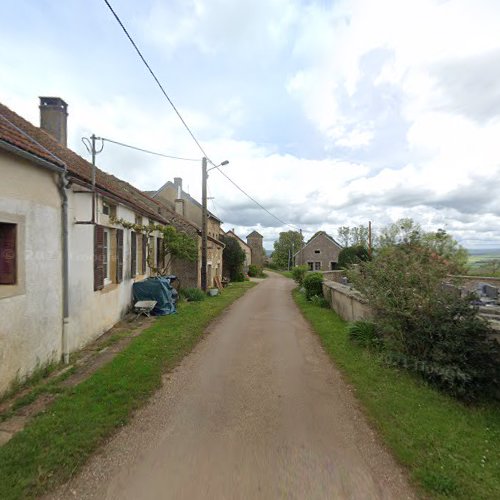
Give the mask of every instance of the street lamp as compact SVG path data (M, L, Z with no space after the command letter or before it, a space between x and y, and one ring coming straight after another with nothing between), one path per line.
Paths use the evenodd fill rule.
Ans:
M229 161L226 160L219 164L207 169L207 158L203 156L202 161L202 227L201 270L201 287L203 291L207 291L207 223L208 219L207 208L207 186L208 172L213 169L229 164Z

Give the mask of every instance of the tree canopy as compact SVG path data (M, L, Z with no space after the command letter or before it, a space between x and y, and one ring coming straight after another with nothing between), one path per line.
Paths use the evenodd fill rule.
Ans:
M284 269L288 267L290 261L291 264L290 255L292 258L294 254L302 248L304 241L302 233L295 231L288 231L286 232L281 232L278 239L274 243L274 250L272 256L273 263L278 268Z
M229 278L233 281L240 279L243 271L243 264L245 260L245 254L237 240L235 238L228 236L221 236L221 240L225 245L223 252L223 263L224 273L229 275Z

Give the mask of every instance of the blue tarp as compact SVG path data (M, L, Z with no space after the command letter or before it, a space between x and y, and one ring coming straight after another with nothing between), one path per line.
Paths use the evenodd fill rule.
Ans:
M171 282L177 278L174 276L170 276L166 277L152 277L145 280L134 283L132 287L134 302L145 300L153 300L158 302L152 312L153 315L165 315L175 313L176 309L177 291L172 287Z

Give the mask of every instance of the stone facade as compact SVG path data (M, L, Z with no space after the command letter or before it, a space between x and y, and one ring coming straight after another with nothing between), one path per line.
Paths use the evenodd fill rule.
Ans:
M243 269L245 273L248 272L249 266L252 263L251 258L251 250L250 246L243 241L234 231L234 229L231 230L226 232L225 235L234 238L239 242L240 248L244 251L245 255L245 260L243 265Z
M295 254L295 265L308 265L310 270L315 271L326 271L335 270L338 262L338 256L343 247L325 232L321 231L308 241L304 247Z
M262 267L264 263L265 254L263 246L263 236L256 231L254 231L247 236L247 243L251 250L251 264L260 266Z

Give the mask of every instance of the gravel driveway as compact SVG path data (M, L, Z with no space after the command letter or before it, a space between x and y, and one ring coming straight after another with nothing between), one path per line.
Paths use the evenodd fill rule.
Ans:
M209 329L208 334L195 349L175 370L164 377L164 385L121 431L89 461L80 474L48 498L59 499L207 499L344 499L415 498L403 473L366 422L351 391L325 353L291 298L292 281L271 272L269 277L236 302Z

